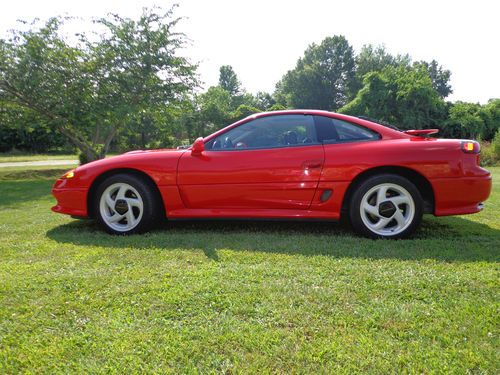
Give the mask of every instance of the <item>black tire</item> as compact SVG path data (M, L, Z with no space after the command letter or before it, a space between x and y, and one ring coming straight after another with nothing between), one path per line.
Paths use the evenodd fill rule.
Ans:
M137 233L143 233L151 229L162 221L162 207L161 199L154 186L148 181L136 175L121 173L106 178L97 188L93 202L93 207L96 219L100 226L108 233L113 234L125 235ZM108 188L113 189L112 186L116 186L116 184L125 184L131 187L126 194L132 194L129 198L136 198L142 200L142 215L138 214L135 208L127 204L127 207L122 209L132 212L137 222L132 228L126 228L127 218L122 219L124 228L114 228L112 223L108 223L101 211L101 198ZM119 221L115 226L121 225ZM119 213L116 211L111 214Z
M359 184L351 197L349 208L349 217L351 225L356 232L364 236L375 239L380 238L396 239L405 238L412 234L418 227L422 219L423 211L423 200L419 191L412 182L402 176L390 174L380 174L368 178ZM389 206L387 212L379 207L380 202L376 202L376 208L378 215L385 215L377 217L366 213L364 220L374 226L382 219L390 220L386 228L380 229L385 233L376 233L377 228L372 228L363 221L361 210L361 205L364 198L371 190L379 188L381 186L398 186L403 192L405 189L411 198L408 204L404 203L399 206L395 206L391 203L387 203ZM398 226L398 222L394 218L398 210L405 215L406 210L410 210L411 200L413 201L413 217L409 214L405 225ZM378 200L375 192L367 196L373 199ZM387 201L391 199L391 188L389 189ZM402 194L405 198L409 198L406 194ZM391 229L391 224L396 228ZM391 230L396 232L391 234Z

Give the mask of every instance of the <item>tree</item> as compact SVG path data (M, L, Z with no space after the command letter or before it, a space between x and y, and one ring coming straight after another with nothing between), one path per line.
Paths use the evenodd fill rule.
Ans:
M229 93L231 97L237 96L242 94L241 89L241 85L238 79L236 74L233 69L231 65L225 65L220 67L219 72L220 72L219 77L219 86L225 90Z
M328 110L335 110L346 104L355 87L355 66L353 50L344 36L334 36L325 38L320 45L313 44L305 51L304 56L298 60L295 68L287 72L277 85L275 96L280 104L295 108L312 108Z
M355 115L364 115L372 118L389 122L406 129L411 128L427 128L436 125L443 116L445 105L435 89L425 69L399 66L395 67L387 67L381 72L372 72L365 75L362 88L358 93L355 99L342 108L339 112Z
M395 67L399 66L409 68L412 63L411 57L407 54L394 56L388 53L383 45L376 46L370 45L364 45L359 53L356 57L356 68L357 86L358 90L362 87L363 77L370 72L380 72L390 66ZM452 91L449 81L452 72L441 67L435 59L430 62L420 61L413 63L414 68L422 67L427 71L434 87L442 99L447 97Z
M469 103L458 101L451 105L449 112L449 117L445 124L447 131L452 137L459 138L474 138L479 139L484 130L484 122L480 114L481 106L476 103Z
M44 119L35 112L25 108L8 103L0 102L0 152L6 152L15 149L29 152L42 153L58 150L62 150L74 152L68 144L63 136L51 130Z
M274 105L276 104L276 102L272 96L271 94L261 91L259 91L255 96L252 105L262 111L266 111Z
M371 44L363 46L360 52L356 57L356 89L354 95L360 90L363 85L363 79L366 74L372 72L381 72L387 67L391 66L394 67L400 66L409 67L411 63L411 57L408 55L400 55L394 56L387 52L384 45L375 46Z
M485 140L492 140L498 132L500 128L500 99L490 99L486 105L482 106L480 111L480 115L484 122L484 131L481 137Z
M433 60L429 63L424 61L420 61L413 64L417 67L421 66L426 69L432 82L433 86L439 94L441 98L445 98L453 92L451 86L449 82L451 75L451 71L447 70L440 66L436 60Z
M151 123L169 108L174 108L181 103L196 84L194 76L196 67L192 65L184 58L177 55L177 51L184 42L184 35L173 31L179 19L173 18L173 8L162 14L147 9L136 21L114 15L109 19L95 20L105 30L96 41L81 34L78 43L71 45L58 33L64 19L54 17L37 30L24 31L16 30L9 40L0 40L0 100L29 109L44 117L51 128L61 133L80 149L87 161L103 158L117 133L127 125Z
M92 83L88 76L88 56L81 49L69 46L57 33L63 20L56 18L51 18L39 30L31 31L16 31L9 40L0 40L0 100L15 107L20 107L36 113L44 118L51 127L65 136L84 152L93 151L87 139L89 129L86 125L89 118L89 101L92 97Z
M236 110L231 113L231 122L235 122L251 115L260 112L260 110L259 109L248 105L242 104Z
M100 83L99 95L106 104L103 108L98 107L93 110L102 114L109 113L109 107L113 108L115 129L122 125L129 125L132 130L140 133L140 146L145 147L150 140L157 138L160 132L165 130L164 124L171 122L172 113L183 107L191 91L197 84L194 75L196 67L190 64L186 58L177 55L177 50L184 45L184 35L174 32L173 28L177 25L179 18L173 18L173 9L159 15L153 11L145 11L137 21L113 15L108 19L101 19L97 21L109 31L108 35L98 43L92 45L92 51L97 63L97 78Z
M231 119L232 104L231 103L231 97L228 91L219 86L212 86L205 93L201 94L197 97L197 101L199 109L199 118L200 124L198 127L198 136L210 134L212 132L221 128L229 123Z

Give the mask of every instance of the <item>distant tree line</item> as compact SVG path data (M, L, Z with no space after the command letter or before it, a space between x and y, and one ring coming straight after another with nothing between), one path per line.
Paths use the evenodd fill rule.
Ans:
M175 30L179 21L172 8L166 11L155 9L146 10L135 20L114 15L94 20L101 33L81 33L68 37L63 31L68 19L54 17L43 23L25 24L5 39L0 39L0 152L14 148L32 152L41 152L77 148L85 162L101 158L110 150L119 151L140 148L170 147L191 142L197 137L206 135L230 123L257 112L293 108L312 108L366 116L393 124L403 129L416 128L440 128L440 136L492 140L500 126L500 99L492 99L486 104L445 101L452 90L450 83L451 72L434 61L413 61L409 55L390 55L383 46L364 45L357 55L344 36L327 37L319 44L311 44L297 61L295 67L284 74L273 93L260 92L253 94L246 92L232 67L227 65L220 68L218 85L201 92L196 66L179 53L187 37Z

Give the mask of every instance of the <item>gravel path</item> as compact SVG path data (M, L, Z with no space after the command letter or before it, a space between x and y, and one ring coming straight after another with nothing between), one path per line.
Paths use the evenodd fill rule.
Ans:
M11 167L35 166L51 166L70 165L74 165L78 164L78 160L45 160L43 161L38 161L16 162L1 162L0 164L0 168Z

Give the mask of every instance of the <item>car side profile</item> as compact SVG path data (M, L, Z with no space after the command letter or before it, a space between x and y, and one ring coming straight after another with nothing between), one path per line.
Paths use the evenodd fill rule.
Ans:
M52 211L95 220L109 233L124 234L144 232L162 220L211 218L252 219L285 219L348 220L357 232L370 238L402 238L411 234L418 226L424 213L441 216L478 213L491 192L491 174L479 165L480 149L476 141L425 137L433 130L414 130L403 132L366 119L317 110L290 110L255 114L228 126L205 138L198 138L188 149L136 151L86 164L68 172L56 181L52 191L57 201Z

